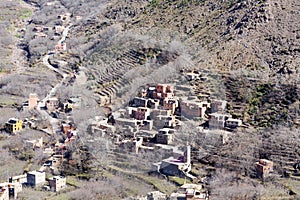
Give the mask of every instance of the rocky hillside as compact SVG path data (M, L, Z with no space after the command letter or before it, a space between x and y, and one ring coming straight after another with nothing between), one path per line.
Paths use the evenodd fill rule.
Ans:
M68 50L64 54L63 58L72 63L64 70L83 70L88 76L87 88L95 91L95 97L99 103L104 105L113 101L119 106L135 92L142 84L157 82L170 82L180 78L179 70L190 68L205 70L214 78L216 82L211 90L223 93L216 95L226 98L230 103L228 109L231 114L243 118L245 122L257 126L267 127L275 124L283 124L293 125L298 123L298 116L299 94L298 87L299 39L299 15L300 6L298 0L246 0L212 1L195 0L191 1L176 0L170 1L155 0L131 1L82 1L71 2L63 0L50 4L43 0L30 0L29 3L36 5L39 9L35 14L29 27L36 25L52 26L61 24L53 14L71 13L72 26L69 37L66 41ZM28 39L27 46L31 55L29 59L34 65L42 54L53 48L53 44L56 39L52 35L45 40L33 40L28 32L25 37ZM203 86L196 83L192 83L199 86L198 94Z
M170 62L172 66L176 65L178 69L189 67L201 69L207 69L213 74L217 74L223 77L215 81L225 89L227 100L231 102L230 112L243 117L244 121L256 126L270 126L275 123L287 123L291 125L297 122L299 97L298 85L299 41L299 13L300 4L295 0L275 1L257 0L205 1L165 1L153 0L149 1L112 2L92 21L85 25L81 24L73 30L82 37L88 38L88 41L94 43L87 53L92 56L84 60L84 64L90 62L99 64L99 60L114 69L115 59L125 59L129 52L138 51L142 57L149 58L158 57L157 52L165 52L165 56L170 54L172 59L164 59L162 63L155 60L137 60L135 66L143 65L148 62L160 67ZM143 49L153 49L149 56ZM105 34L109 34L108 38Z

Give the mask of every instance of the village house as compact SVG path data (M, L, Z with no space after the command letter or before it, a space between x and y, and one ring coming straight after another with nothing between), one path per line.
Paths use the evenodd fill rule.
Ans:
M57 192L65 188L66 186L66 177L58 176L54 176L48 179L49 181L49 183L51 191Z
M154 171L158 171L160 173L164 174L168 176L175 176L192 178L193 179L194 177L188 173L191 171L191 151L190 146L187 146L183 156L182 155L176 158L172 156L166 159L165 159L158 163L153 163Z
M48 37L48 35L44 33L40 32L38 32L34 34L33 38L35 39L40 38L44 38Z
M151 130L152 131L146 130L141 129L143 130L138 130L135 134L134 136L137 137L144 137L142 138L146 141L154 140L157 134L157 131Z
M39 100L38 95L35 93L31 93L30 95L29 93L28 108L30 110L36 108L38 104Z
M198 118L205 118L208 108L210 108L210 103L206 102L208 101L200 102L196 101L184 100L181 99L180 101L181 115L189 119Z
M152 130L153 126L153 121L151 120L141 120L131 119L121 118L117 118L115 123L123 127L131 127L136 131L140 129L147 130Z
M154 94L156 91L156 86L152 86L148 87L149 88L145 91L147 92L143 94L142 92L142 96L146 96L147 98L154 99Z
M202 134L205 134L205 144L208 145L218 145L216 144L222 145L228 143L229 139L233 137L233 133L229 131L216 129L203 129L198 131Z
M139 129L139 125L143 124L142 123L142 121L141 120L131 119L121 118L117 118L116 120L116 124L124 128L128 127L132 127L133 129L137 130Z
M66 43L62 43L55 45L55 52L59 53L58 52L66 51L67 47L66 49Z
M137 120L147 120L150 116L150 109L146 107L128 107L128 112L129 116Z
M153 119L153 123L154 127L158 129L165 128L175 128L176 126L176 117L172 115L171 116L165 115L167 116L163 115L160 115L158 116Z
M69 121L67 122L63 122L61 126L61 128L62 132L66 135L69 131L73 131L77 129L76 128L75 124Z
M39 100L38 95L36 93L32 93L30 94L29 95L29 99L22 104L23 109L30 110L31 110L37 107Z
M171 110L172 112L172 114L174 114L176 109L177 109L179 105L178 100L177 100L173 98L165 98L163 101L163 105L164 109Z
M172 116L172 111L170 110L156 109L152 109L150 114L150 118L153 119L157 118L159 116Z
M59 107L59 101L57 97L53 97L49 98L46 102L46 109L50 112L54 111L55 110Z
M130 107L137 107L135 108L140 107L149 107L150 105L150 100L148 99L136 97L130 101L129 104Z
M228 118L230 119L227 119L225 123L225 127L232 128L230 129L235 129L241 126L242 124L242 120L238 119Z
M27 173L27 184L33 187L36 187L42 185L46 182L46 179L45 172L36 171L32 171Z
M122 142L117 142L116 144L120 146L122 149L126 149L137 154L139 150L143 144L143 138L141 137L137 137L139 138L134 138L121 141Z
M5 183L0 183L0 200L9 200L9 192L8 185Z
M153 120L144 120L143 119L142 124L139 125L139 130L146 130L151 131L153 128Z
M69 98L65 104L64 102L64 108L65 110L72 109L70 110L77 108L79 108L81 105L81 98L77 96L73 96Z
M17 199L17 194L22 191L22 184L19 182L3 182L5 183L0 183L0 200L6 200Z
M35 32L42 32L43 31L43 27L41 26L36 26L32 29L34 33Z
M269 176L270 173L273 172L273 165L274 165L272 161L265 159L260 159L259 162L257 162L255 163L256 167L256 173L258 178L262 178L263 179Z
M71 13L64 13L66 14L58 15L58 19L62 20L63 21L69 21L71 16Z
M223 100L212 100L211 105L211 113L221 113L225 112L226 107L227 103L227 101Z
M172 144L175 136L174 137L175 130L173 129L168 128L164 128L159 130L157 135L156 136L156 142L162 144Z
M100 126L95 127L94 131L95 130L102 130L100 131L102 136L106 134L114 134L116 130L116 127L112 125L111 125L106 122L107 123L101 123L97 124Z
M186 184L186 183L180 187L177 191L177 192L171 194L169 198L171 200L208 200L209 198L208 192L205 190L203 190L202 185L194 184Z
M53 155L52 157L48 159L50 162L49 161L50 165L50 169L55 173L57 172L59 164L60 166L63 161L63 155Z
M149 103L151 109L158 109L160 105L160 101L157 99L149 99L150 102Z
M148 193L147 194L147 200L165 200L167 199L167 195L159 191L153 191Z
M93 134L102 136L103 137L104 135L111 134L115 133L116 129L116 127L110 123L109 124L108 119L105 119L98 116L96 116L94 120L89 124L88 128L89 132Z
M9 182L12 183L18 182L18 183L22 184L27 182L27 174L23 174L21 175L13 176L9 178Z
M174 86L167 84L158 84L157 86L156 84L156 89L153 93L153 98L155 99L159 99L170 98L174 97Z
M222 129L226 126L225 125L226 120L227 120L232 117L231 115L227 114L215 113L213 113L209 115L209 128L214 129Z
M55 35L61 35L63 32L65 28L66 27L58 25L54 27Z
M76 141L78 133L77 131L73 130L69 130L66 135L67 135L67 137L64 142L66 144Z
M8 120L9 121L5 123L5 127L6 131L12 134L14 134L19 131L22 130L23 126L23 121L16 118L11 118Z
M200 75L201 74L197 71L189 71L191 72L187 72L185 75L188 81L196 80L199 79Z

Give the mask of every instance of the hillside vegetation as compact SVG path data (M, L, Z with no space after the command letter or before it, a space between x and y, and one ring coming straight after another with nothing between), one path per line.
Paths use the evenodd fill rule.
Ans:
M70 40L72 53L79 55L81 65L86 67L87 72L90 76L91 84L97 93L101 95L124 92L121 88L135 81L132 90L137 89L136 83L142 84L148 82L170 81L178 78L177 74L180 69L191 68L207 70L221 78L216 79L217 85L224 88L223 94L231 104L231 113L241 115L245 121L257 126L270 126L275 123L283 123L291 125L297 123L299 98L298 84L299 42L299 10L300 4L295 0L277 1L255 0L209 1L154 1L116 1L107 3L97 14L93 12L87 13L88 17L82 22L75 24ZM119 77L130 70L134 70L134 76ZM82 13L80 8L74 10L74 15ZM111 79L103 78L108 74L115 74ZM163 72L165 76L152 79ZM102 88L108 85L110 89ZM165 65L171 68L166 70ZM142 80L138 74L143 75ZM153 74L153 70L159 71Z
M173 183L147 174L153 162L161 161L165 155L158 151L150 153L146 151L136 155L125 150L119 151L107 137L96 141L87 129L91 119L127 105L129 101L141 88L151 84L170 83L176 86L190 85L192 89L183 95L200 97L207 96L227 100L227 111L235 118L244 120L240 131L232 133L232 137L225 145L213 141L213 137L203 132L197 133L200 121L184 121L178 132L178 143L190 143L193 147L193 161L201 173L207 175L209 188L215 198L238 198L291 197L294 193L282 183L293 165L300 158L299 133L299 85L300 23L300 4L298 0L129 0L122 1L114 0L55 0L28 0L18 3L7 0L0 7L6 17L1 17L0 58L0 102L1 112L5 113L1 119L2 123L14 115L22 116L16 110L28 96L32 92L38 93L40 100L48 95L50 90L61 80L61 85L54 95L65 101L70 96L81 96L83 107L64 117L74 121L80 134L80 141L87 145L70 150L69 156L75 163L64 163L62 170L66 174L91 180L78 182L84 186L62 195L73 195L75 200L89 196L105 199L113 191L121 191L110 198L121 199L135 195L140 195L155 189L165 192L174 191ZM262 184L258 179L252 179L255 175L255 162L260 158L274 160L276 177L270 181ZM69 26L65 41L67 50L55 53L55 45L60 43L63 33L56 33L55 26ZM195 70L204 75L206 79L187 81L183 73L189 70ZM3 155L14 162L15 158L5 152L10 149L3 137L2 145ZM45 27L45 37L37 37L36 27ZM57 16L70 13L70 21L61 19ZM47 68L47 63L56 69Z

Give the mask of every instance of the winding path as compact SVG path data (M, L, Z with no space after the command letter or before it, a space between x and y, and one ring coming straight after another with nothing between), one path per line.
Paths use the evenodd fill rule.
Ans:
M56 140L57 140L57 138L56 131L59 130L59 124L58 126L59 121L58 119L51 117L47 111L40 108L46 107L45 106L47 101L56 94L56 92L62 85L67 79L70 75L64 72L59 69L52 66L49 61L49 58L55 54L51 51L43 57L43 64L51 70L55 72L61 76L62 78L62 80L53 87L51 89L47 94L47 96L39 102L38 109L39 113L42 115L43 119L45 119L49 121L52 127L52 130L44 130L50 134L53 134ZM72 25L73 24L69 24L64 30L62 34L62 38L59 40L57 44L60 44L64 42Z

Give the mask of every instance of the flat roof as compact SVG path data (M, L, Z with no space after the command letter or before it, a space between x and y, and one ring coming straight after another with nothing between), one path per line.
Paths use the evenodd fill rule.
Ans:
M41 172L41 171L34 170L34 171L27 172L27 174L39 175L44 174L45 174L45 172Z
M173 157L170 157L161 161L164 162L175 165L182 166L180 165L185 165L186 163L181 160L177 159Z
M243 120L230 118L228 119L226 120L228 121L241 122Z

